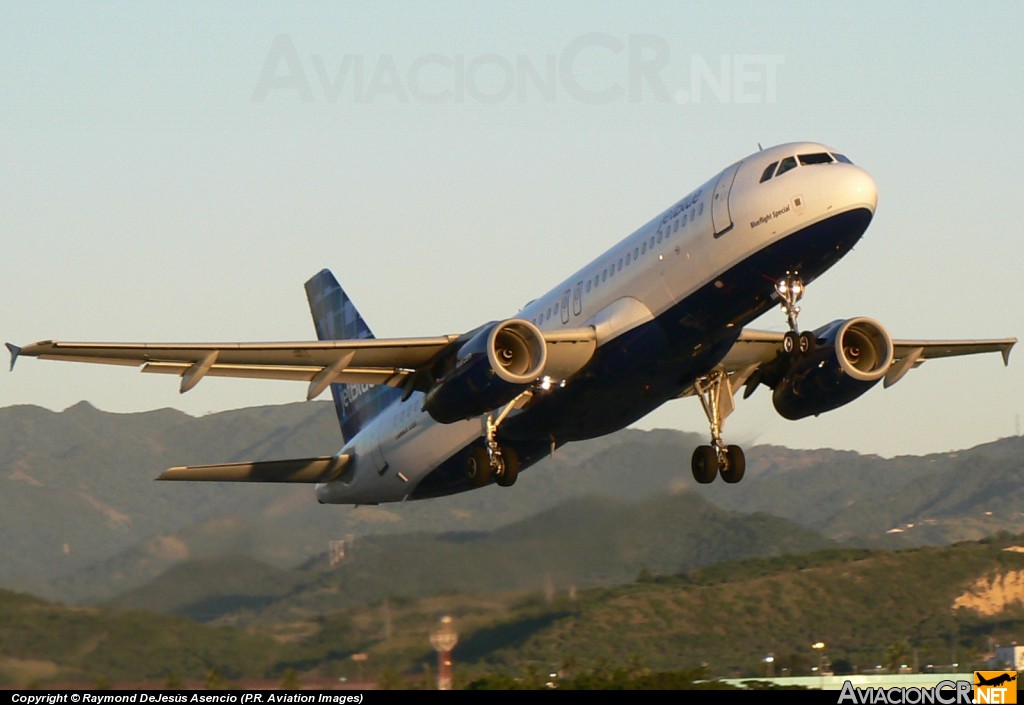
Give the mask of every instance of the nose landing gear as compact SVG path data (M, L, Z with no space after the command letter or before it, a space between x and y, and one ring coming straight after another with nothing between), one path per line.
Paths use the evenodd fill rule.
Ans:
M807 354L813 350L816 342L815 336L809 332L799 332L798 317L800 310L797 304L802 298L805 291L805 286L803 281L796 272L787 272L785 277L777 281L775 285L775 290L779 297L786 312L788 325L790 329L785 335L783 342L783 351L788 355L797 354Z

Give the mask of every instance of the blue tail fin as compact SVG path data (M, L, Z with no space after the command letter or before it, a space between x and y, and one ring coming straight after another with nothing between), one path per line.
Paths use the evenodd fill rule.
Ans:
M305 283L305 287L318 339L324 340L373 339L373 334L331 272L325 268ZM344 440L350 440L366 424L392 402L400 398L402 390L382 385L372 385L336 383L330 386Z

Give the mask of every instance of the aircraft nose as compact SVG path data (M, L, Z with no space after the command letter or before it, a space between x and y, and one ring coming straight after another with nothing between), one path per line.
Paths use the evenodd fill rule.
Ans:
M878 194L876 183L872 176L863 169L849 164L843 179L843 190L852 205L859 205L869 208L872 213L876 211Z

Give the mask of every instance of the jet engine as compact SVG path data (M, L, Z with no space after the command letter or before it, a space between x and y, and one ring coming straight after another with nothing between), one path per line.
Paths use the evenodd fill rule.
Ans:
M510 319L485 325L458 348L452 363L426 394L424 409L439 423L449 423L479 415L497 408L509 402L541 376L547 363L547 348L543 335L535 325L523 319Z
M894 353L892 339L881 324L871 318L859 317L851 319L835 321L813 332L816 342L814 349L798 355L791 366L774 387L773 404L778 413L785 418L795 420L835 409L852 401L864 393L884 377L892 362Z

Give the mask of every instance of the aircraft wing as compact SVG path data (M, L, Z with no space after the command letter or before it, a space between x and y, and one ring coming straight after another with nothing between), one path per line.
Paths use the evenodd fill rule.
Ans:
M362 339L290 342L240 343L124 343L44 341L23 347L7 343L11 356L11 368L21 355L45 359L142 367L141 372L179 375L181 379L180 392L191 390L204 376L309 381L308 400L316 397L332 383L382 384L401 388L420 369L430 364L463 336L446 335L426 338ZM546 342L557 349L562 343L594 342L593 328L579 329L551 331L544 334Z
M428 338L249 343L195 343L187 344L76 342L44 341L20 348L7 343L12 355L12 367L19 356L29 356L45 359L141 367L142 372L178 375L182 377L181 392L188 391L205 376L310 381L309 399L315 397L333 382L400 385L406 375L423 365L459 337L453 335Z
M999 339L927 340L893 339L893 360L884 379L884 386L889 387L896 383L910 370L919 366L929 359L955 356L997 352L1001 354L1004 364L1008 364L1010 353L1017 341L1016 337ZM782 351L784 333L744 329L720 365L729 375L732 388L737 389L762 365L772 362ZM690 389L687 394L695 393Z

